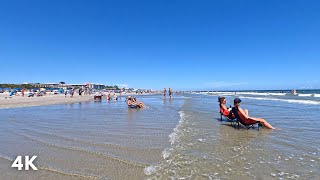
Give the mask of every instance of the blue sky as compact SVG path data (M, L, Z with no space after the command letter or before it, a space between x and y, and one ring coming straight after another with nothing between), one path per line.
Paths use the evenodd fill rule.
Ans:
M125 84L131 87L161 89L166 86L175 89L210 89L214 90L265 89L320 88L320 76L318 71L320 66L320 1L303 0L259 0L240 0L166 1L161 0L151 1L120 1L103 0L99 1L63 0L32 0L28 1L2 0L0 4L0 60L1 74L0 83L47 82L58 82L75 83L94 82L108 84Z

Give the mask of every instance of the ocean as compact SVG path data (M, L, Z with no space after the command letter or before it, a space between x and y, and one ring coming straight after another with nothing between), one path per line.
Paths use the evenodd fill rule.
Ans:
M208 92L178 95L166 100L160 95L137 96L137 99L144 102L148 108L142 109L128 109L123 97L117 102L98 102L5 109L0 109L0 179L17 179L22 178L36 179L40 178L53 179L200 179L320 179L320 123L319 119L320 105L320 91L315 90L300 92L296 95L274 91L236 92ZM225 96L227 100L227 106L232 105L233 98L238 97L242 99L241 107L249 110L249 116L264 118L273 126L282 130L235 128L225 121L220 121L219 107L217 100L217 96ZM38 156L34 163L39 171L19 171L10 167L16 156Z

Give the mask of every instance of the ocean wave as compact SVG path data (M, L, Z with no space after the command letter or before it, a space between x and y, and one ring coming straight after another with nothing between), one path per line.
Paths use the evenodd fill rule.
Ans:
M320 97L320 94L313 94L313 97Z
M310 97L314 95L312 94L298 94L298 96L305 97Z
M241 96L238 98L248 99L263 100L278 101L280 101L292 103L304 104L313 105L319 105L320 103L320 101L306 100L289 99L283 99L267 98L253 97L249 97Z
M271 93L268 92L264 93L260 92L262 93L256 92L211 92L208 94L217 95L245 95L260 96L284 96L288 94L284 93L272 93L270 92Z
M304 97L314 97L319 98L320 96L320 94L305 94L301 93L297 94L287 93L281 93L267 92L263 93L257 92L211 92L207 94L209 95L220 96L232 96L236 95L253 96L287 96L291 97L289 96L297 97L295 96Z
M184 122L185 118L186 115L185 115L184 111L179 111L180 118L179 122L175 128L174 128L172 133L169 136L169 142L171 143L171 147L164 150L162 153L163 158L167 160L170 157L173 150L174 145L177 143L181 135L180 134L183 122ZM151 165L145 168L144 169L144 173L149 176L152 175L156 174L158 170L161 166L161 164L157 166L153 165Z
M169 139L170 137L169 142L172 144L170 145L176 144L174 143L178 140L179 136L178 138L178 133L180 132L180 128L185 116L185 113L182 111L179 112L180 116L180 119L178 125L174 128L173 132L169 135Z

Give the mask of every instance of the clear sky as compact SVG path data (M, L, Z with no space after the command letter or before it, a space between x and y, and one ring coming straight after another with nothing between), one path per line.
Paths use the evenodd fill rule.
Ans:
M96 0L92 1L72 0L0 0L0 83L47 82L57 82L76 83L93 82L107 84L125 84L131 87L161 89L166 86L175 89L210 89L214 90L267 89L320 88L320 1L316 0L189 0L147 0L143 1L135 0Z

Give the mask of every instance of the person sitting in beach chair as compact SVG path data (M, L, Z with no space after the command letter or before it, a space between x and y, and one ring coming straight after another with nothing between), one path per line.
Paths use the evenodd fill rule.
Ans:
M218 100L220 108L221 122L222 120L222 116L224 116L228 121L232 121L236 118L235 117L232 112L230 107L229 109L228 109L225 104L226 104L226 98L224 97L218 97Z
M143 108L146 106L141 102L136 101L136 99L134 96L133 98L130 96L128 96L128 98L126 100L128 107L133 108Z
M269 129L276 129L270 125L267 121L261 118L259 118L249 117L249 115L248 110L244 110L241 108L240 107L241 100L239 98L235 98L234 101L234 106L232 109L233 114L234 114L238 121L238 128L240 123L246 126L248 129L253 128L255 124L258 124L258 129L260 125L262 125Z

